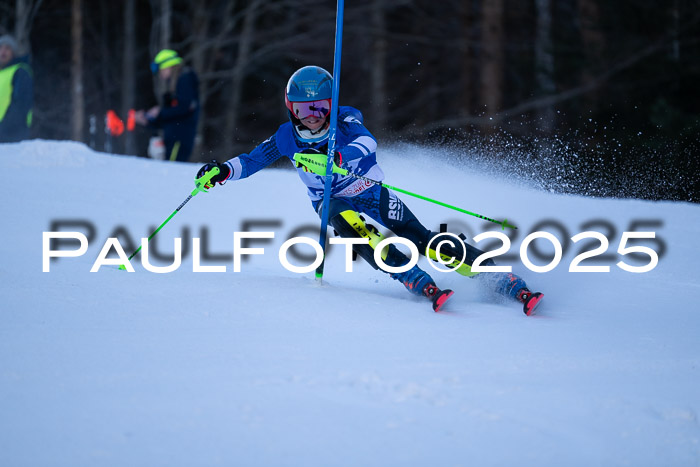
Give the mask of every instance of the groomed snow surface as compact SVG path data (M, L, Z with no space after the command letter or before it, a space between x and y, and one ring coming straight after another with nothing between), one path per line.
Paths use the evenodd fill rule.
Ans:
M322 287L308 274L289 273L278 261L278 248L292 234L316 238L319 222L294 171L273 168L194 197L154 239L158 252L172 254L176 236L189 248L180 268L166 275L147 272L136 257L134 274L108 266L89 272L108 237L136 240L149 234L190 194L198 164L178 164L98 153L74 142L34 141L0 146L0 184L3 188L0 279L0 466L696 466L700 465L700 278L700 206L683 203L598 199L550 194L440 161L434 150L418 147L387 148L379 154L387 183L520 226L509 252L518 255L522 239L540 223L563 242L566 251L560 265L548 273L532 273L519 260L505 261L546 297L536 317L524 317L519 304L500 302L467 277L435 272L423 257L420 263L442 287L456 290L444 313L433 313L428 302L410 295L400 284L358 260L352 273L344 272L344 250L331 246ZM645 244L662 253L657 268L639 275L621 270L615 263L645 264L616 253L624 230L655 231L656 239ZM451 230L473 236L487 229L483 221L419 200L401 196L426 226L436 230L445 221ZM42 233L54 229L86 232L91 242L84 256L52 260L49 272L42 272ZM568 266L583 247L569 238L588 229L610 236L609 257L581 265L610 265L610 273L572 273ZM250 243L266 252L243 261L242 272L233 273L233 232L247 230L275 232L274 241ZM206 238L207 265L226 266L226 273L193 272L192 237ZM535 247L546 254L549 242L537 239ZM76 241L60 247L75 250ZM549 261L530 257L539 266ZM309 256L310 246L297 249Z

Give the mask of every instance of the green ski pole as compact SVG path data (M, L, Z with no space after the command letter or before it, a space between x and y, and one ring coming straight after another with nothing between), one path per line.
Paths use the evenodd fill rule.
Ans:
M149 241L174 217L194 196L200 192L207 193L206 185L210 182L212 178L220 173L220 169L218 167L214 167L199 178L195 179L195 189L190 194L170 215L160 226L152 232L146 241ZM142 246L140 245L128 258L129 262L141 250ZM120 265L119 270L126 270L126 265Z
M517 229L517 227L507 223L507 219L500 221L479 214L415 193L378 181L352 173L333 164L332 172L348 176L377 185L445 207L460 212L500 225L504 231L506 227ZM325 177L326 167L326 157L324 154L304 153L296 153L293 158L297 163L305 166L312 172Z

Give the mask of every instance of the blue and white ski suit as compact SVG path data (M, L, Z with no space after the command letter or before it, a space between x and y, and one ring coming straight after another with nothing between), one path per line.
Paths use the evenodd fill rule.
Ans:
M376 155L377 142L373 135L364 127L362 113L354 108L341 106L339 109L336 138L336 151L342 155L343 167L357 174L379 181L383 180L384 174L377 164ZM303 142L298 138L291 122L281 124L276 133L247 154L243 154L226 162L232 170L228 180L235 180L248 177L281 158L286 157L293 161L294 154L309 148L316 149L325 153L328 145L328 134L320 141L311 143ZM332 197L354 197L374 186L370 183L358 180L353 177L333 174ZM307 187L309 196L314 206L323 196L325 177L298 168L297 171L300 178Z
M423 255L426 250L426 246L435 233L424 227L396 194L375 184L339 174L333 174L329 220L341 212L349 209L366 214L386 228L414 243ZM376 160L377 139L364 127L362 113L353 107L341 106L339 110L336 137L336 152L341 154L343 167L353 173L378 181L383 181L384 175ZM298 137L291 121L280 126L276 133L247 154L242 154L226 162L231 170L227 180L236 180L248 177L283 157L287 157L293 162L294 154L309 148L316 149L323 153L327 153L328 135L316 142L304 142ZM300 168L296 171L306 187L314 209L320 214L326 178ZM518 277L511 274L489 274L494 289L503 294L512 296L526 284ZM465 243L468 265L483 252ZM409 262L407 257L401 264Z

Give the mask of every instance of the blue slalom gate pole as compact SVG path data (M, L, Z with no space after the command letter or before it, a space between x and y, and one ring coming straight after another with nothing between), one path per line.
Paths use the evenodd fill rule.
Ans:
M336 143L337 120L339 104L338 100L341 69L342 35L343 23L344 0L337 0L336 26L334 59L332 89L332 101L330 121L327 165L321 216L321 229L319 243L322 247L323 253L323 260L316 270L315 276L318 282L322 282L325 260L326 244L326 240L329 217L329 207L333 173L332 169Z

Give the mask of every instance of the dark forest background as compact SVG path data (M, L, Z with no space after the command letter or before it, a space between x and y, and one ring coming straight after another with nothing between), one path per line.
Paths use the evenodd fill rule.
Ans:
M445 149L445 155L465 164L475 160L501 172L535 181L547 189L598 196L626 196L653 199L700 200L700 0L442 0L348 0L345 6L341 102L362 109L367 127L383 142L417 143ZM111 108L125 120L129 109L157 105L158 85L148 69L153 55L162 48L175 48L200 75L202 107L198 144L191 161L226 159L248 150L271 135L286 118L282 91L291 72L304 65L317 64L332 72L336 2L288 0L0 0L0 33L12 33L31 57L35 75L34 138L78 140L103 151L109 142L112 152L146 156L149 134L144 128L109 140L104 131L104 116Z

